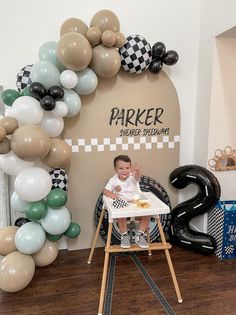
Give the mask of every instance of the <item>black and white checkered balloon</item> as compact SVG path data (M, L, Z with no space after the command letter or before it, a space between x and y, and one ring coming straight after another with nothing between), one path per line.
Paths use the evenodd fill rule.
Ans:
M68 176L65 171L65 170L60 168L56 168L52 170L49 173L51 177L52 181L52 190L56 188L59 188L64 190L67 191L68 187Z
M21 92L25 87L29 86L32 82L31 77L30 79L31 68L32 70L33 65L28 65L24 67L23 67L17 75L16 85L19 91Z
M131 35L127 37L127 40L124 46L119 49L119 51L121 58L121 64L124 70L131 73L132 74L139 74L141 73L148 68L152 58L151 55L151 47L149 43L147 42L145 38L139 35Z

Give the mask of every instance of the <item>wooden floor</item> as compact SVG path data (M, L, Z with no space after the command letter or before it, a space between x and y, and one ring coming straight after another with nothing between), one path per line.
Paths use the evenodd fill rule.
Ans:
M0 314L23 315L34 315L41 314L50 315L54 314L93 315L97 314L104 254L104 248L98 248L95 252L91 266L86 264L89 250L71 251L61 251L59 256L53 264L47 267L37 269L33 280L27 288L17 293L6 293L0 290ZM151 276L174 310L177 315L203 314L208 315L215 315L236 314L236 259L223 262L219 261L215 256L205 256L175 247L170 251L174 265L181 292L184 300L182 304L178 303L175 294L164 253L160 251L154 252L152 257L148 257L146 252L140 252L138 256L147 271ZM113 295L112 308L112 315L143 315L166 314L162 307L140 274L132 259L127 256L117 258L116 272Z

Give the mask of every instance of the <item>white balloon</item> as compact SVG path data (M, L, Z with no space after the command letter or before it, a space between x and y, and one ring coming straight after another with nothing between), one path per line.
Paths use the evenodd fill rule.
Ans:
M51 112L54 116L59 117L63 117L67 115L68 111L68 107L66 103L62 101L56 101L56 103L55 107Z
M34 162L26 161L22 159L21 159L17 156L11 151L9 153L0 155L0 168L7 174L12 176L16 176L20 173L19 172L28 167L30 167L34 165Z
M45 111L42 119L39 125L41 128L45 130L50 137L55 137L59 136L62 132L64 128L64 121L62 117L57 117L50 112L47 112Z
M61 73L60 78L61 85L65 88L70 89L74 88L77 84L78 82L78 78L75 72L71 70L65 70Z
M90 94L95 91L98 83L98 79L96 74L92 69L88 68L76 73L78 78L78 82L74 89L78 94L82 95L86 95Z
M23 200L31 202L38 201L46 197L50 191L52 186L52 180L49 173L45 170L41 168L37 167L30 167L23 169L17 176L15 180L14 187L16 192L19 196Z
M16 247L21 253L26 254L32 254L38 252L44 246L45 240L46 239L45 232L41 226L41 225L35 222L28 222L21 226L17 231L15 237L15 243Z
M14 111L12 107L8 106L6 106L5 109L4 113L5 117L11 117L15 118L14 113Z
M60 209L55 209L48 207L48 211L45 217L40 221L45 231L53 235L56 235L64 233L68 228L70 224L71 220L71 218L70 213L67 208L63 206L64 207L58 208Z
M11 209L17 212L21 213L25 213L26 208L30 203L26 201L21 199L17 194L18 193L14 192L11 197Z
M81 101L79 96L75 91L67 89L63 89L64 91L64 95L63 99L66 104L67 104L68 108L68 115L67 113L66 117L72 117L76 115L80 112L81 106Z
M30 96L21 96L15 100L12 106L13 113L14 117L15 118L22 124L37 124L42 120L43 116L43 110L41 106L40 105L39 101L34 98Z

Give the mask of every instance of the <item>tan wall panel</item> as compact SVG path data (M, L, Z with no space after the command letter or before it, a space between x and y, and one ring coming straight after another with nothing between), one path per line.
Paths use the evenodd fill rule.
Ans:
M113 158L120 154L128 154L133 161L141 165L143 174L158 180L167 191L173 203L177 203L177 193L169 186L168 177L170 172L179 165L179 144L180 118L178 98L174 87L167 75L163 72L158 76L147 73L139 75L130 75L121 71L115 78L105 79L99 78L99 84L96 92L91 95L82 97L82 106L80 114L76 117L65 120L64 139L72 145L73 154L70 168L68 173L69 177L69 195L68 208L72 212L73 220L81 225L81 236L77 239L68 241L68 249L89 248L95 231L94 222L94 208L98 197L107 181L113 174ZM127 126L121 126L122 118L109 124L113 108L118 108L120 114L122 107L126 113L128 109L134 109L136 114L139 109L145 111L136 126L131 124L135 122L134 115ZM120 136L123 129L140 129L139 135L124 136ZM145 129L160 132L164 128L164 134L150 136L145 134ZM155 117L156 108L158 114L164 111L156 121ZM149 118L145 116L149 109Z

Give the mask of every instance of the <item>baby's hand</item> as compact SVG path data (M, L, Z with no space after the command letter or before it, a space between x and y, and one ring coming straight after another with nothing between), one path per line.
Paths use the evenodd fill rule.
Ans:
M133 174L136 180L139 180L141 175L141 166L138 166L136 162L135 165L133 167Z

